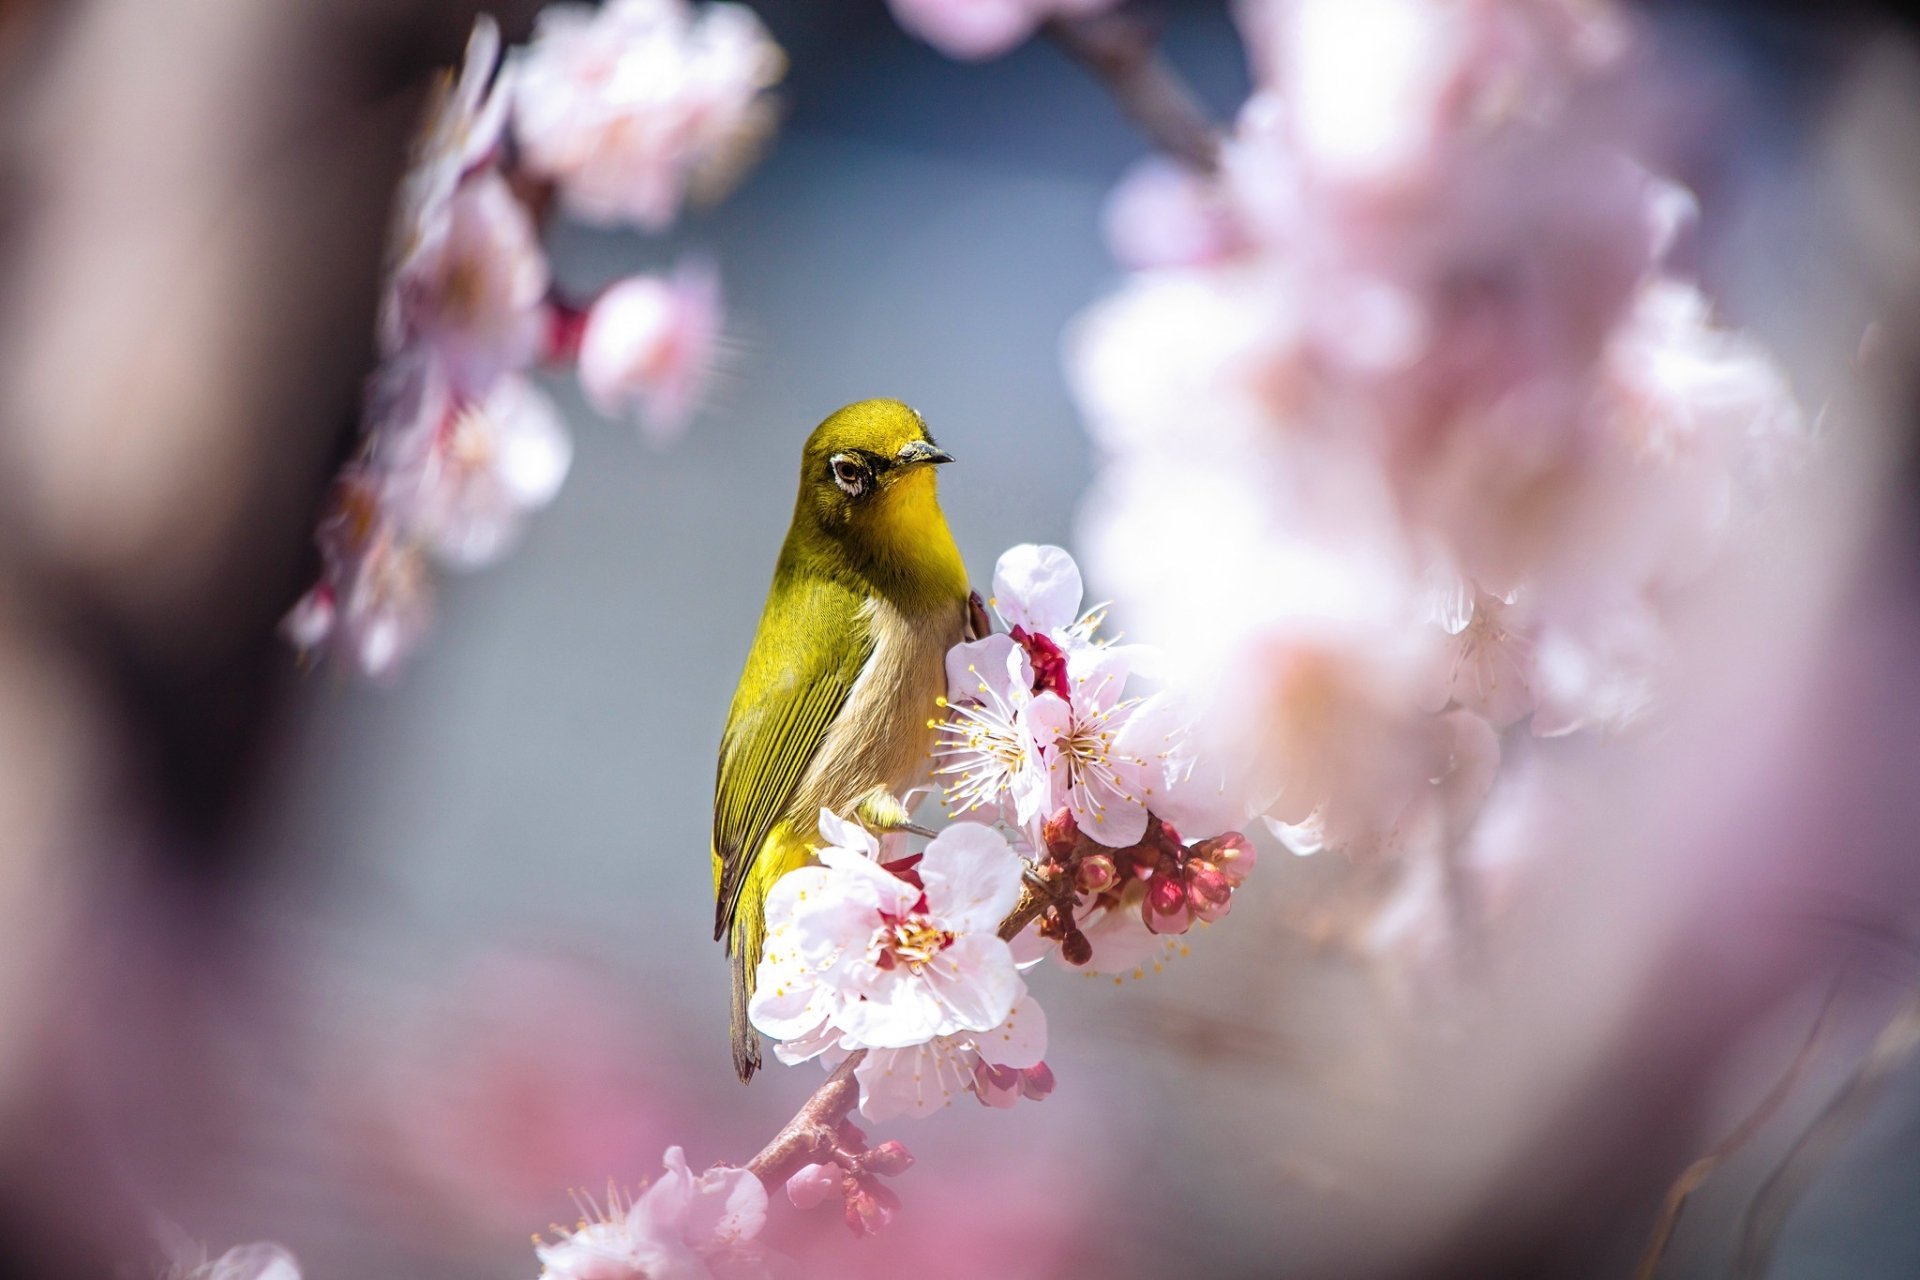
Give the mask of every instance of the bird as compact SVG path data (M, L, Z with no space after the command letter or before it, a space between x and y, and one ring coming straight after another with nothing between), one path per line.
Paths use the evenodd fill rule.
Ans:
M935 441L918 411L895 399L871 399L847 405L821 421L803 444L797 500L755 636L729 709L718 754L711 853L716 890L715 941L725 941L731 965L731 1043L734 1068L745 1083L761 1064L759 1038L749 1023L748 1008L765 934L764 899L781 875L812 862L820 811L856 818L876 832L915 830L902 799L930 777L936 707L946 691L945 658L948 650L980 629L964 563L937 499L936 467L953 460Z

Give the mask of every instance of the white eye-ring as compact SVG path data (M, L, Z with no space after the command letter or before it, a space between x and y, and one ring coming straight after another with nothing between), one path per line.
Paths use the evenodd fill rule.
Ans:
M861 461L850 455L843 454L832 456L831 467L835 483L850 496L858 498L866 491L869 481L867 469Z

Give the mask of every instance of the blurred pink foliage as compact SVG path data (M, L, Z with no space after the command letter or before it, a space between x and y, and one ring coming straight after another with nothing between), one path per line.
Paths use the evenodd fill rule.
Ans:
M1257 80L1211 176L1150 161L1116 191L1107 221L1116 254L1137 273L1075 324L1068 373L1104 461L1082 519L1091 559L1136 628L1166 650L1168 675L1198 690L1207 752L1239 763L1230 786L1293 850L1398 860L1413 887L1437 881L1501 772L1502 731L1519 722L1541 735L1626 731L1658 705L1669 614L1730 535L1752 521L1804 449L1802 417L1781 373L1752 339L1716 326L1705 298L1663 265L1692 201L1633 160L1632 140L1574 104L1629 54L1634 30L1611 6L1541 0L1455 5L1419 0L1250 0L1237 9Z
M575 362L588 400L608 416L632 416L657 443L676 438L697 410L720 338L720 291L712 268L689 265L670 278L638 276L614 284L582 311L555 295L539 229L550 196L576 216L664 231L692 194L719 195L771 128L764 92L781 76L785 60L750 9L724 3L697 9L685 0L619 0L600 9L560 4L545 11L532 43L503 60L498 28L485 17L475 27L461 72L441 93L418 141L398 203L379 335L384 362L367 389L360 453L344 472L320 529L321 579L288 615L283 632L303 652L337 651L369 677L392 677L424 637L433 616L434 565L466 570L492 563L509 550L529 513L554 500L573 452L561 414L527 375L536 361Z

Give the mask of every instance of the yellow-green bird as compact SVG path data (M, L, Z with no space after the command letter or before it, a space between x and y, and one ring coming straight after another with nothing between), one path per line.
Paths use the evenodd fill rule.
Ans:
M936 700L945 692L944 655L970 633L969 586L963 562L937 502L935 466L952 460L934 441L919 413L896 400L876 399L852 404L832 414L811 433L803 448L798 498L754 642L730 708L718 760L712 852L717 902L714 938L727 940L732 972L732 1048L735 1067L744 1082L761 1065L759 1043L746 1015L765 934L764 901L777 878L811 861L821 809L859 817L872 829L900 829L909 822L900 797L929 777Z

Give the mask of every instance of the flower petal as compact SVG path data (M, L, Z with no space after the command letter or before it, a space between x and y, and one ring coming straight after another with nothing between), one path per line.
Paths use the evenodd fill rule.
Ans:
M1037 1065L1045 1056L1047 1041L1047 1022L1043 1009L1029 993L1023 995L1000 1025L975 1037L975 1048L980 1057L991 1065L1021 1069Z
M951 1029L988 1030L1002 1023L1025 988L1016 971L1010 947L996 936L976 933L959 937L930 961L922 971L923 984L951 1021Z
M993 603L996 611L1008 627L1021 626L1030 631L1050 631L1064 628L1075 622L1083 590L1081 575L1070 554L1057 546L1024 544L1006 550L997 562L993 580Z
M994 933L1019 900L1023 864L1000 833L979 823L962 822L949 825L929 844L919 868L930 915L954 933Z

